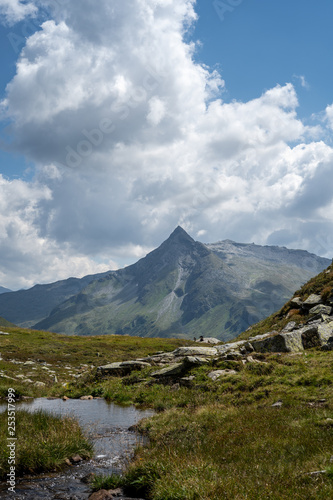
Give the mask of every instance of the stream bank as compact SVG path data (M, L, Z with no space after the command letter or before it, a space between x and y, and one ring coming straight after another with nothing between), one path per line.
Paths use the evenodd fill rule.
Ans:
M16 500L33 500L37 499L44 500L87 500L92 491L84 479L91 474L106 475L121 473L125 466L132 457L135 447L145 442L145 438L137 433L127 430L136 424L143 418L150 417L155 413L151 410L139 410L132 406L121 406L106 402L103 398L84 401L71 399L67 400L39 398L27 402L17 403L17 410L24 409L32 412L41 409L62 416L73 416L78 420L85 433L92 441L94 445L94 455L93 459L75 464L61 472L45 474L39 476L25 477L17 480L15 495L9 494L5 483L0 483L0 498L12 498ZM0 411L6 411L8 404L0 404Z

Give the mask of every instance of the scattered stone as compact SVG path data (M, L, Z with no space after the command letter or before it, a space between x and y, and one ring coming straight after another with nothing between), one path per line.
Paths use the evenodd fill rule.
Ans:
M92 400L94 399L92 395L87 395L89 396L84 396L80 397L80 400L86 401L87 400Z
M210 360L210 359L198 356L186 356L183 361L185 368L189 369L189 368L197 366L201 366L205 364L209 364Z
M146 362L136 360L136 361L115 362L107 365L101 366L97 368L97 372L103 375L124 375L128 374L132 371L136 370L140 370L143 368L152 366L151 364Z
M294 330L295 328L296 330L297 325L295 321L292 321L290 322L284 327L282 331L285 332L290 332Z
M78 463L83 461L83 460L79 455L75 455L72 457L71 458L72 463Z
M189 377L184 377L180 378L179 383L181 387L185 387L189 388L193 387L195 378L195 376L187 376Z
M276 407L278 408L283 406L283 402L281 401L277 401L277 402L271 405L271 407Z
M66 401L70 399L71 398L66 397L68 396L63 396L62 400L63 398L63 401Z
M25 363L24 361L24 366L31 366L37 364L35 362L31 361L26 361Z
M311 294L303 303L302 305L307 308L311 308L314 306L322 303L322 299L320 295L315 294Z
M0 335L9 335L9 333L1 331L0 330Z
M71 461L67 458L66 457L65 462L68 466L72 466L72 465Z
M291 305L295 307L301 307L303 303L303 302L300 297L295 297L291 299Z
M332 307L321 304L319 304L310 309L309 314L315 315L318 314L324 314L328 316L330 316L332 312Z
M215 381L222 376L227 375L236 375L237 373L235 370L227 369L223 370L217 370L209 373L208 376L212 381Z

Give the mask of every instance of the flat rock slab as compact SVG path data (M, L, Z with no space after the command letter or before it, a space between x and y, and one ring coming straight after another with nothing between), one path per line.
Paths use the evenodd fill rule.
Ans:
M213 344L217 344L221 342L222 341L216 338L208 337L204 337L204 338L196 340L197 343L204 343Z
M314 315L319 314L324 314L330 316L332 312L332 307L326 305L320 304L315 306L310 309L309 313Z
M97 372L103 374L101 375L125 374L135 370L140 370L146 367L150 367L151 365L149 363L140 361L127 361L123 362L115 362L107 365L101 366L97 368Z
M308 308L310 308L314 306L322 303L322 299L320 295L315 294L311 294L303 303L302 305Z
M216 356L218 352L216 348L204 347L199 347L193 346L195 347L180 347L173 351L172 354L177 357L196 356Z

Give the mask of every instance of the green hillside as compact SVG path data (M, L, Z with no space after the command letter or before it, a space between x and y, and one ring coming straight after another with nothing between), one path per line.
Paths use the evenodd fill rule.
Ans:
M0 318L0 327L14 327L16 326L12 323L1 317Z

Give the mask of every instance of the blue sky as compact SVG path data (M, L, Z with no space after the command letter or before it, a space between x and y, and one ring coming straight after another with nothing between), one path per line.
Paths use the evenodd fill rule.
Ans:
M196 239L209 242L225 239L300 248L328 257L333 255L332 139L333 121L332 19L333 2L322 0L317 4L309 0L227 0L223 1L185 0L99 0L0 0L0 118L1 122L0 181L0 256L0 286L15 288L117 268L132 263L162 242L179 223Z
M263 91L276 85L291 82L297 87L300 104L299 114L303 117L310 117L312 113L321 112L332 100L333 76L333 68L331 63L333 44L332 21L333 17L333 3L329 0L322 0L317 3L310 0L297 0L291 2L287 0L244 0L236 1L239 5L230 11L223 5L229 5L227 0L223 2L198 1L197 8L199 18L195 34L203 43L199 56L203 62L212 66L219 63L228 88L227 97L231 99L249 100L259 96ZM305 88L301 86L300 76L304 77L309 87Z

